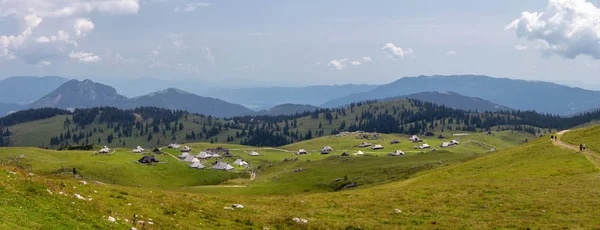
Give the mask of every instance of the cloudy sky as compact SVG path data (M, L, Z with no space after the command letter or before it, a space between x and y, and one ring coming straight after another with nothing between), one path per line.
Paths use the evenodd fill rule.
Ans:
M357 0L242 0L0 0L0 78L19 75L55 75L78 78L133 78L182 79L241 85L296 85L362 83L386 83L405 76L463 74L482 74L490 76L549 81L589 88L600 88L600 1L570 0L511 0L497 1L463 0L434 1L386 0L371 1Z

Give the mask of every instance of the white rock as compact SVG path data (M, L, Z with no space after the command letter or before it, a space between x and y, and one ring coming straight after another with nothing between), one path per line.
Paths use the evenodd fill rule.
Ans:
M33 176L35 174L31 173L28 173L29 176Z
M292 220L295 222L304 224L308 223L308 220L299 218L293 218Z
M92 200L91 196L89 199L88 197L88 201L92 201Z
M149 220L148 224L153 225L154 223L150 221Z
M110 216L108 217L108 221L113 222L117 221L116 220L114 217Z
M129 203L128 202L127 206L131 206L133 204Z
M51 192L48 188L47 191L50 195L53 195L52 190Z
M137 230L137 228L133 227L132 226L131 230Z
M8 172L14 175L16 175L16 172L10 171Z
M245 207L243 205L239 204L233 204L232 207L240 209L243 209Z
M401 213L403 212L399 209L395 209L395 213Z
M75 197L81 200L85 200L87 199L82 196L78 194L74 194Z
M81 184L86 185L87 185L87 182L85 181L80 181Z

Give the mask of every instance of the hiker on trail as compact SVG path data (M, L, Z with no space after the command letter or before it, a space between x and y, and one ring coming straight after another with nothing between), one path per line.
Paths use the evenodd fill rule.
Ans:
M586 148L586 145L584 143L583 145L583 149L585 152Z
M582 152L584 147L583 148L583 144L580 144L579 148L580 146L580 152Z
M555 137L553 136L551 136L551 140L554 141L555 141Z

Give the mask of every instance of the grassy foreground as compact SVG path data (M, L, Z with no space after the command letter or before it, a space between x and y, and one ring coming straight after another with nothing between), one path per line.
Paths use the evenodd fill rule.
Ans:
M0 224L0 228L17 229L46 228L109 229L130 229L133 225L127 222L135 213L141 216L137 219L146 221L146 227L153 229L264 229L368 229L437 228L599 228L600 200L600 171L582 156L573 151L554 146L550 141L542 138L517 147L491 153L463 163L454 164L416 173L403 180L369 188L327 193L314 193L293 195L251 195L186 192L99 184L90 182L84 185L78 180L64 175L29 175L29 170L4 165L0 171L0 214L5 217ZM244 205L244 209L226 210L234 202ZM307 219L309 223L299 224L291 220L295 217ZM114 223L108 222L108 215L117 218ZM83 196L86 200L75 198L74 193Z

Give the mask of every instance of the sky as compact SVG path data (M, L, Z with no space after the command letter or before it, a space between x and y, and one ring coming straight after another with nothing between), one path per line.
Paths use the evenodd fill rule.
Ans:
M223 86L297 86L331 84L383 84L408 76L431 75L476 74L519 79L549 81L585 88L600 89L600 1L570 0L515 0L493 1L467 0L379 0L375 1L353 0L208 0L204 1L186 0L0 0L0 78L12 76L41 76L52 75L73 78L115 79L124 78L132 79L147 78L194 81Z

